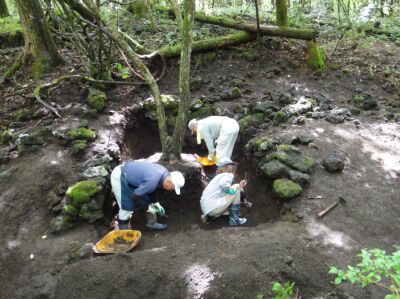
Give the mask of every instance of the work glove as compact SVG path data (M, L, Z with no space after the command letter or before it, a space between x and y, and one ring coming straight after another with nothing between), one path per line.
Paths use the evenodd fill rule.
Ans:
M165 209L161 206L159 202L151 204L150 204L148 208L147 212L149 212L153 214L159 213L157 214L164 215L165 213Z
M211 161L213 160L213 156L215 156L213 154L209 154L208 156L208 160Z

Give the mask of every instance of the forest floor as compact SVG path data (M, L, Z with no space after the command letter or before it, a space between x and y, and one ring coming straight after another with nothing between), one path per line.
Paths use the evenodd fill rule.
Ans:
M193 99L200 97L210 99L228 115L234 116L238 107L249 107L272 93L309 97L328 104L328 111L336 107L354 109L353 95L360 95L376 101L378 106L371 110L358 109L359 114L335 125L323 118L306 117L304 124L263 125L247 133L281 140L304 134L312 138L312 145L299 145L300 150L318 161L312 172L310 185L297 197L282 203L276 200L267 179L253 171L241 148L246 137L242 135L234 154L235 159L242 162L238 168L252 171L247 198L255 204L242 212L249 222L243 227L231 228L223 225L225 220L201 226L199 205L200 187L187 186L180 200L173 199L175 210L165 201L168 218L159 220L170 225L169 230L161 232L142 231L142 238L133 252L103 256L91 254L90 248L111 229L107 220L93 224L81 223L63 233L51 235L48 227L53 216L47 207L49 192L64 184L70 185L76 182L85 162L112 144L119 144L124 157L143 158L158 150L157 135L144 126L136 130L124 130L129 119L128 107L137 105L150 95L146 86L122 86L107 90L108 105L105 111L89 119L89 126L97 131L98 136L84 156L73 157L68 148L55 142L48 142L20 156L11 150L11 159L0 166L0 172L12 169L12 174L0 177L0 298L255 298L259 293L272 298L271 286L274 281L294 281L302 298L383 298L384 290L374 287L361 288L344 283L337 287L332 284L334 277L328 274L331 265L342 267L358 260L354 256L363 248L382 248L391 253L399 242L400 130L394 119L400 116L399 46L386 41L363 42L355 49L344 44L329 58L327 70L318 76L305 65L305 42L264 37L264 46L256 51L257 59L251 62L243 58L243 47L216 51L212 60L207 53L194 56L191 76L202 84L192 94ZM29 95L38 83L20 76L15 83L2 89L1 124L4 128L18 109L34 111L41 107ZM83 83L64 82L45 99L66 112L73 105L84 102L88 90ZM55 120L51 115L23 122L15 131L21 133L49 124L54 130L76 124L82 119L66 113L64 118ZM168 62L167 74L159 83L163 94L177 94L179 64L175 59ZM328 173L319 162L333 151L345 160L345 169L338 173ZM231 88L234 78L243 81L241 97L231 100L221 99L220 95ZM71 63L42 78L43 83L80 66ZM347 201L320 219L318 213L337 200L340 195ZM143 228L143 219L134 219L133 227ZM330 55L335 45L326 43L325 47ZM308 199L308 195L321 195L321 199ZM185 136L186 145L193 141L191 136Z

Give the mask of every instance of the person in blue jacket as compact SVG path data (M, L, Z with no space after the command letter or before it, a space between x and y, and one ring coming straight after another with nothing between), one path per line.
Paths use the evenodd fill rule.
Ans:
M175 190L176 195L180 195L180 189L185 185L185 179L181 172L177 171L170 172L164 167L158 164L144 161L128 161L114 168L111 175L111 180L112 190L115 196L120 209L118 215L118 229L129 229L129 220L132 213L138 209L148 208L146 216L146 227L158 230L166 229L168 225L158 223L156 214L165 214L164 209L158 201L156 190L160 188L170 191Z

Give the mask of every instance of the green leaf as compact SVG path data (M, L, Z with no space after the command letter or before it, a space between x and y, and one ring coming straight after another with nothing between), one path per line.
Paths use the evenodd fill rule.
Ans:
M121 78L122 76L122 79L125 79L129 77L129 74L123 73L125 74L122 74Z
M335 285L339 285L342 281L342 278L343 277L339 276L335 278Z
M272 287L272 291L277 292L282 288L281 284L277 282L274 282Z
M328 273L330 274L334 274L338 273L338 269L337 268L332 266L329 271Z

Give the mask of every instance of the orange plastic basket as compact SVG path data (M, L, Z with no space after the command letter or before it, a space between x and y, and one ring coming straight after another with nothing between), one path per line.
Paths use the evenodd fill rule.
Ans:
M95 253L118 253L127 252L135 247L138 243L141 237L141 232L136 230L116 230L110 232L104 237L92 248Z
M211 161L209 161L207 156L202 157L202 156L195 155L198 162L203 166L212 166L216 165L216 156L214 153L213 160Z

